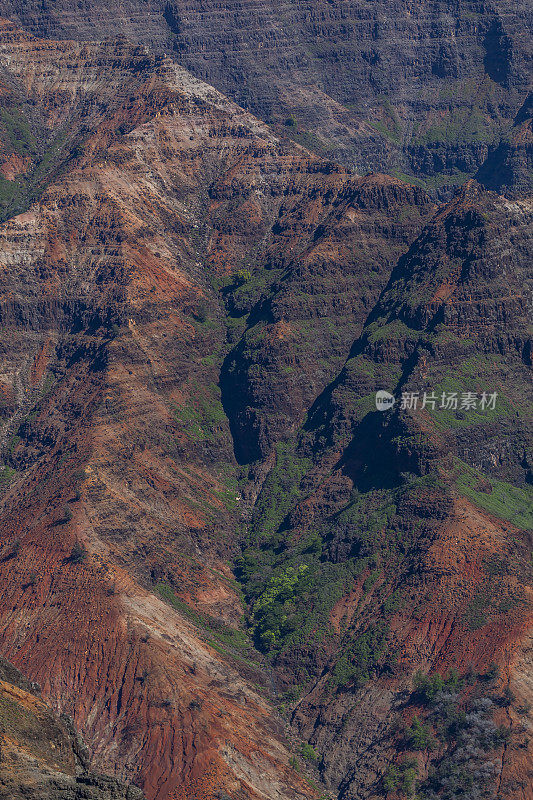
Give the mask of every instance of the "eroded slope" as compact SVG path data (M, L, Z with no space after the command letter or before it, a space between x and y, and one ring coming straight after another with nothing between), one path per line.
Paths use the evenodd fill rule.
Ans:
M194 0L130 0L120 3L96 2L73 5L64 0L45 5L36 1L2 0L0 11L37 35L83 39L106 38L121 33L160 52L172 53L183 65L295 139L364 173L370 169L397 170L425 180L432 189L443 190L457 185L476 172L489 153L503 139L531 84L531 8L526 1L495 0L481 5L473 0L454 3L430 0L413 5L405 0L382 0L373 3L338 0L306 0L302 2L198 2Z
M3 653L43 686L44 695L75 718L102 769L141 784L148 798L293 798L314 796L314 789L295 768L301 741L315 772L339 798L371 798L419 784L418 794L433 799L429 768L488 772L487 792L528 798L530 688L527 682L530 576L528 415L522 392L529 379L530 345L526 336L531 207L527 197L508 200L471 183L447 206L438 209L423 191L382 175L358 178L288 142L180 67L118 40L100 45L34 40L5 23L0 59L18 93L39 104L50 128L60 122L69 133L64 153L36 203L2 225L1 277L3 438L0 640ZM378 389L499 391L496 414L377 413L373 393ZM485 757L457 766L465 730L449 726L463 710L490 728ZM415 671L446 673L457 668L444 685L412 687ZM442 735L433 703L447 689L449 724ZM438 743L406 733L416 710ZM253 643L240 619L246 613Z

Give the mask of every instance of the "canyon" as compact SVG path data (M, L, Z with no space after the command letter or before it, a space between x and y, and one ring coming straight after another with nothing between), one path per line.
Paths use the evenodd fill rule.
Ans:
M33 34L66 39L103 39L118 33L159 53L171 54L183 66L300 143L326 157L363 173L373 170L407 174L433 192L446 196L479 170L490 151L507 138L508 131L530 85L532 26L531 6L526 0L494 0L490 2L427 0L414 4L409 0L290 0L208 1L190 0L135 0L82 2L27 0L1 0L0 12Z
M347 88L323 58L327 98L301 70L302 58L287 52L286 28L266 3L239 4L231 25L204 28L196 5L124 4L116 25L111 5L1 4L0 36L0 421L0 653L7 659L4 690L20 707L46 721L63 758L53 761L45 734L32 766L37 798L79 797L161 800L264 800L474 797L532 799L531 558L531 244L532 104L527 88L522 6L498 4L505 31L485 12L481 33L463 8L466 29L484 37L485 56L449 54L439 28L423 34L417 74L426 91L400 99L404 122L415 106L425 125L442 113L428 98L455 80L486 82L491 131L506 131L489 142L400 144L355 114L330 151L299 133L302 118L309 127L334 138L338 109L329 94L335 82L344 108L371 101L363 77ZM493 408L401 407L400 395L410 393L498 394ZM324 3L313 23L340 43L338 8L353 26L358 4ZM1 731L19 755L0 763L0 788L25 785L17 766L29 746ZM292 67L274 80L262 63L250 70L250 48L272 38L271 65ZM373 123L388 126L401 105L398 97L373 112ZM398 398L393 409L377 412L374 393L382 388ZM352 166L361 155L383 171L357 175ZM88 748L81 767L73 753L76 726ZM430 151L448 164L431 185ZM308 3L282 7L309 25ZM46 788L50 770L61 773L63 795ZM400 67L391 60L382 78L388 92ZM255 34L247 39L240 15L246 15ZM466 95L452 105L461 121ZM75 794L83 780L94 794ZM222 74L218 52L230 59Z

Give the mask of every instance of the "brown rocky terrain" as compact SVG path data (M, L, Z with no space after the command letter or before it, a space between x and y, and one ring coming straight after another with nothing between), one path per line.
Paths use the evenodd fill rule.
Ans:
M149 797L179 796L175 792L214 791L224 786L255 796L313 794L289 766L280 723L267 700L251 688L250 680L264 682L257 662L248 660L236 627L243 612L225 561L236 550L234 469L230 433L216 381L227 332L211 281L229 279L253 255L267 274L277 278L296 240L281 230L265 243L265 230L290 211L302 231L301 249L313 249L313 240L302 216L324 221L347 208L351 196L381 202L383 180L349 184L344 172L292 146L281 145L264 126L169 62L154 59L122 42L97 46L32 40L5 24L2 58L22 91L39 100L43 130L66 131L77 151L33 207L6 223L3 233L4 285L3 296L6 469L3 511L6 614L1 625L6 654L42 684L45 695L75 718L102 768L139 781ZM391 229L391 249L405 247L433 206L419 191L392 184L389 217L395 217L399 202L414 206L403 225L362 211L360 225L347 223L352 238L366 227L370 241ZM210 633L200 637L180 609L174 590L211 617ZM327 355L345 356L348 344L333 330ZM395 257L385 251L374 266L382 284ZM334 363L320 366L316 391L334 375ZM94 113L95 130L80 141L79 123ZM243 221L231 229L228 208ZM352 265L356 275L367 265L360 257ZM28 623L14 635L19 612ZM381 283L377 280L366 303L376 298ZM141 123L132 130L132 106ZM339 287L327 287L335 303ZM354 290L351 305L362 303Z
M319 401L302 432L297 454L313 453L314 469L300 485L301 498L283 523L287 551L277 559L281 567L297 556L312 569L320 569L298 546L316 530L341 577L355 555L360 575L350 593L339 598L329 615L337 636L330 641L308 628L305 646L295 630L275 653L279 672L290 683L305 670L305 690L297 702L292 719L323 756L323 770L331 786L341 786L342 798L380 797L390 751L415 750L422 797L438 797L451 777L457 779L455 798L469 786L459 780L453 754L443 752L442 722L430 711L429 720L438 736L431 747L405 745L404 720L432 709L410 694L413 669L436 670L444 676L453 668L464 678L463 704L470 695L494 703L495 720L507 722L510 739L500 743L490 763L498 782L498 795L482 782L483 797L531 797L531 771L527 715L522 668L515 674L515 664L530 651L530 546L527 489L531 459L528 403L522 389L530 384L530 352L527 337L530 230L531 201L510 202L469 183L454 202L437 213L405 258L401 259L342 372ZM392 392L453 389L486 392L491 385L503 395L497 417L451 414L431 409L381 413L372 410L374 391L383 387ZM502 666L493 686L486 678L491 662ZM437 751L437 777L431 771L431 753ZM524 487L514 505L512 485ZM322 442L333 456L316 455ZM405 755L397 760L400 784ZM513 758L521 750L519 769ZM472 772L480 782L479 764Z
M360 0L307 0L283 3L264 0L249 2L181 0L128 0L118 3L98 1L73 5L66 0L43 3L38 0L1 0L0 12L38 36L79 39L107 38L119 32L160 52L173 53L186 68L308 147L364 173L370 170L396 170L423 180L430 189L444 192L473 175L505 136L531 85L531 8L527 0L494 0L490 2L427 0L414 5L408 0L382 0L370 3Z
M115 780L90 771L88 753L82 741L76 733L70 720L65 717L58 719L39 697L39 690L37 686L26 681L9 663L2 660L0 664L0 728L2 761L0 767L0 796L6 800L21 800L26 797L35 800L113 800L142 800L143 794L139 789L121 784Z
M531 199L527 194L528 113L526 105L498 162L513 164L492 192L472 180L447 205L437 206L424 190L383 174L360 177L290 141L175 64L121 38L95 43L35 38L4 20L0 38L0 58L8 113L0 140L7 167L0 255L2 447L0 526L0 649L30 680L39 682L45 701L75 719L99 770L142 787L148 800L313 798L325 792L344 799L407 796L462 798L473 784L491 798L531 799L531 659L530 413L524 388L530 386L531 349L527 334L531 239ZM375 410L374 391L498 391L495 412Z

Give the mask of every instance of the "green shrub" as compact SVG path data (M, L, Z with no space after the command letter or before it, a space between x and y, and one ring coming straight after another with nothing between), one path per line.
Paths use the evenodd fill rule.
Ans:
M400 787L401 781L401 772L397 766L393 765L388 768L382 779L384 788L387 791L396 791Z
M413 797L418 773L417 761L409 760L397 765L390 765L382 778L383 787L385 791L399 792L402 796Z
M319 757L313 747L309 743L305 743L301 746L300 753L303 758L309 762L314 764L318 761Z
M2 468L0 468L0 484L5 484L9 483L15 474L15 470L6 465Z
M401 785L401 790L404 795L411 798L414 794L416 784L416 780L418 776L418 768L414 765L410 765L403 770Z
M451 669L445 678L437 672L433 676L425 675L421 672L417 672L414 677L413 683L416 694L420 697L421 701L426 704L432 704L435 700L438 694L446 689L451 690L458 689L461 683L458 674L456 670Z
M410 726L406 728L405 735L405 742L408 749L419 751L426 750L433 750L435 747L435 741L432 735L430 726L425 724L415 715Z
M246 269L239 269L234 276L234 283L240 286L247 282L251 280L251 274L250 270Z
M71 552L70 558L70 562L74 564L79 564L83 562L86 558L88 554L86 549L83 544L77 541L74 545Z
M361 687L369 680L373 672L378 668L387 652L388 648L387 643L388 627L386 623L381 622L373 626L353 640L348 639L345 643L342 654L334 666L329 682L330 686L344 686L350 683L354 683L356 687Z

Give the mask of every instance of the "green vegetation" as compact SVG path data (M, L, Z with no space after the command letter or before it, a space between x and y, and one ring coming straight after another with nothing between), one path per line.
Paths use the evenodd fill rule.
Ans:
M473 177L471 174L460 170L454 169L447 173L444 172L425 178L422 185L428 190L434 189L438 189L445 186L458 187L462 186L466 181Z
M445 676L437 674L429 676L418 673L414 680L414 691L410 702L423 706L423 719L416 714L404 731L400 746L410 750L430 752L438 749L438 758L429 768L428 778L418 780L417 762L411 758L390 766L382 777L382 793L395 792L401 797L410 797L419 800L436 800L442 798L458 800L469 795L475 785L480 797L492 796L493 763L491 752L509 740L510 731L495 724L493 717L497 707L493 699L486 696L486 682L493 683L499 673L496 667L483 675L470 675L463 679L453 670ZM512 704L514 697L505 694L496 700L498 705ZM467 681L469 689L466 695L462 692Z
M44 380L41 391L41 397L45 397L50 391L55 382L55 377L52 373L48 372Z
M490 597L489 592L486 590L477 593L472 599L465 613L463 618L469 630L473 631L483 627L488 621L487 614L487 610L490 606Z
M356 580L364 576L363 591L374 595L373 606L379 610L380 621L360 630L357 624L341 633L340 655L332 670L327 687L331 690L349 685L360 686L384 669L392 668L395 656L388 646L388 618L402 605L400 591L391 591L387 576L396 573L401 566L411 537L416 535L417 526L396 511L406 491L411 498L420 495L421 503L427 493L445 492L436 475L413 478L407 484L391 489L375 489L364 492L354 491L346 507L319 526L305 531L293 526L292 515L299 504L305 505L305 477L312 463L291 444L278 444L276 463L265 482L254 511L241 557L236 560L236 573L251 611L250 622L254 629L256 645L274 659L302 645L317 656L306 665L300 660L297 681L304 686L317 667L331 637L338 637L331 627L330 616L334 605L352 589ZM331 540L350 541L349 549L341 559L333 559L329 549Z
M8 451L11 458L14 454L18 446L21 441L21 437L17 435L13 435L15 436L12 436L8 443Z
M250 281L252 276L250 270L242 268L238 270L234 276L234 283L240 286Z
M370 573L370 574L365 580L363 584L363 589L365 592L369 592L376 582L381 574L381 569L376 569Z
M445 677L438 673L436 673L431 676L419 672L414 676L413 684L416 696L423 703L427 705L433 704L439 694L445 691L457 691L461 686L461 681L456 670L450 670Z
M38 158L38 145L29 123L20 110L13 108L0 108L0 131L7 152L11 150L23 158L34 159ZM20 175L13 180L9 180L0 175L0 211L2 220L7 217L12 209L21 210L22 206L29 205L29 184L31 180L25 175Z
M224 654L229 654L247 663L254 663L255 655L249 638L245 631L232 628L206 614L195 610L177 596L172 586L164 582L159 582L154 587L154 591L181 614L192 622L199 629L203 630L210 645Z
M421 800L433 800L438 797L445 797L449 800L458 800L469 795L474 786L480 797L491 796L490 790L493 785L493 763L489 753L499 747L510 737L508 729L496 726L492 718L495 710L494 703L487 697L478 697L469 701L465 711L460 710L458 694L447 694L442 696L431 715L431 720L438 730L441 743L447 748L435 766L430 767L428 778L417 786L417 797Z
M213 491L214 496L222 502L228 510L236 510L238 506L237 500L237 496L236 491L230 488L225 488L219 491Z
M0 176L0 219L4 220L26 209L39 195L46 186L46 178L68 153L65 147L67 135L61 131L44 149L38 141L26 117L17 109L0 109L0 126L3 130L3 136L16 153L23 157L27 157L31 159L28 171L18 176L12 182Z
M413 175L410 175L401 171L397 169L391 170L391 174L399 180L407 184L421 187L425 187L425 181Z
M315 642L318 647L330 633L329 614L333 606L352 586L355 578L368 566L368 560L353 558L337 564L322 559L324 541L320 531L315 530L293 540L285 525L284 519L301 495L301 479L310 466L309 460L296 454L292 446L280 444L277 449L276 464L265 482L252 519L247 543L240 558L236 561L237 575L252 609L252 619L257 643L261 648L274 654L303 642Z
M454 459L457 489L480 507L522 529L529 530L533 528L533 487L526 485L518 487L506 482L490 479L482 472L471 467L458 459ZM490 493L483 489L488 485L490 489Z
M368 340L370 344L385 340L389 341L394 339L399 341L412 340L420 338L420 332L408 327L406 324L399 320L396 320L390 323L384 324L380 321L372 322L365 330Z
M19 178L12 181L0 175L0 210L3 211L3 210L11 207L15 202L21 198L22 194L22 180ZM4 214L2 214L2 218L4 218Z
M312 746L308 743L303 743L300 749L300 753L303 758L307 761L313 764L317 763L319 759L319 756Z
M16 473L16 471L9 466L5 465L0 470L0 484L8 484L12 480Z
M232 316L226 319L226 324L235 325L237 320L250 312L262 296L269 293L273 283L281 277L281 269L253 269L249 266L243 266L232 276L231 285L225 288L226 292L231 291L232 309Z
M255 540L261 540L274 534L278 529L288 511L300 495L300 482L311 466L311 461L307 458L296 455L294 443L288 443L280 442L276 447L276 463L266 480L255 507L251 528Z
M416 761L412 760L407 760L397 765L391 765L387 770L382 779L383 787L387 792L397 792L403 797L414 797L414 793L416 781L418 774L418 767Z
M72 548L69 561L74 564L79 564L83 563L86 559L88 554L86 549L84 545L77 541Z
M437 428L441 430L449 428L459 428L481 424L486 424L502 417L508 417L517 413L525 418L533 410L527 402L523 403L519 409L503 392L497 390L499 384L498 373L502 368L501 358L477 355L460 360L454 368L454 376L447 375L435 384L433 388L437 401L434 409L427 407ZM471 392L477 395L476 408L470 408L467 413L461 411L461 393ZM443 394L457 393L457 409L441 407ZM489 401L489 395L496 390L497 395L493 409ZM486 396L484 409L480 401L484 392ZM442 341L444 333L436 339Z
M500 582L494 583L489 582L477 592L468 605L463 616L463 621L470 630L476 630L486 625L489 621L489 614L507 613L518 606L522 602L522 599L508 594L502 594Z
M353 638L349 633L342 643L342 654L336 663L328 680L330 687L341 686L352 684L357 688L363 686L382 663L388 652L387 636L389 632L387 622L380 621L371 627L364 633Z
M202 389L203 395L198 387L196 398L181 406L172 403L172 409L175 416L184 426L184 433L189 439L200 442L215 442L219 437L221 427L227 424L227 419L222 406L219 386L212 384Z
M294 755L289 758L289 764L295 771L299 771L300 769L300 765L298 759Z
M37 153L37 143L35 137L30 128L28 121L20 111L15 109L0 108L0 125L4 130L7 141L14 151L23 157L31 157Z
M427 176L423 179L417 177L403 172L395 168L391 173L395 177L405 183L421 187L427 190L433 190L448 186L455 187L461 186L473 176L471 174L457 169L453 169L447 172L440 172L434 175Z
M415 714L410 726L405 729L405 743L407 748L411 750L422 751L435 749L436 743L431 731L431 727L423 722Z
M417 134L413 140L413 146L429 146L441 143L449 144L462 143L492 143L498 138L499 132L495 129L494 124L486 115L480 106L475 103L471 105L450 109L446 116L440 117L427 127L425 131Z
M386 97L381 100L381 119L369 121L369 124L380 133L388 138L395 143L399 144L401 140L401 124L395 110L390 102Z
M290 137L293 141L305 148L314 152L320 155L327 155L333 148L333 146L329 144L314 132L306 129L296 128L298 129L291 128Z

